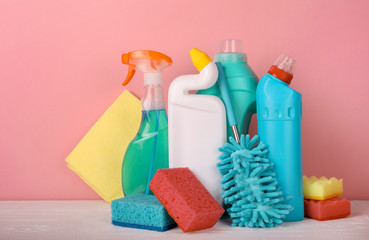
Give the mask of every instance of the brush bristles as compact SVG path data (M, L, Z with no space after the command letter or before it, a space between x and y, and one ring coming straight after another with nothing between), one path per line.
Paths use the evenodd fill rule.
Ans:
M234 138L230 137L230 143L227 143L219 149L223 153L219 158L220 161L217 165L220 174L223 175L221 182L223 191L222 194L225 203L232 205L227 210L232 220L232 226L246 226L251 228L256 227L273 227L283 223L283 219L293 208L289 205L284 203L285 201L279 188L273 169L273 164L267 158L268 151L266 145L259 141L259 136L254 136L250 141L250 135L241 135L240 144L237 143Z

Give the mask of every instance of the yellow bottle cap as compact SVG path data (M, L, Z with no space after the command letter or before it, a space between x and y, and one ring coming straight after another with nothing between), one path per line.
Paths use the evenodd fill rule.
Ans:
M195 67L200 71L211 62L212 62L212 60L207 54L196 48L192 48L194 49L191 49L190 54L192 61Z

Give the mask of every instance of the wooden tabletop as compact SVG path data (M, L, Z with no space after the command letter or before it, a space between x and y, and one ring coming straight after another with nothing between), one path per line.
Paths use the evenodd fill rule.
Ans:
M33 239L103 239L112 240L117 239L121 240L142 239L159 240L171 239L175 240L186 239L196 239L233 240L240 239L244 240L255 239L295 239L332 239L369 240L369 201L351 201L352 213L349 217L340 219L320 222L312 219L306 219L299 222L285 223L275 228L263 229L255 229L231 227L229 220L220 220L213 228L184 234L178 227L163 233L159 232L120 227L111 224L111 213L110 204L103 201L80 200L82 201L0 201L0 240Z

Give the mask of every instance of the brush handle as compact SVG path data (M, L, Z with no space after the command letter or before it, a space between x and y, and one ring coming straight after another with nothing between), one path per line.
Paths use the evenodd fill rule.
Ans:
M238 130L236 117L234 112L233 107L229 93L227 83L224 75L224 71L222 66L220 62L215 63L218 69L218 83L223 100L226 110L228 121L232 129L233 134L235 139L238 143L240 142L239 137L239 132Z

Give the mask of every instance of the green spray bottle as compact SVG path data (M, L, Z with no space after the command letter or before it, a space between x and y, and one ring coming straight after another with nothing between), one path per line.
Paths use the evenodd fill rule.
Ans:
M214 57L214 62L220 62L224 70L224 74L229 90L230 97L238 124L238 128L242 134L247 134L249 130L249 126L251 121L252 115L256 113L256 90L258 79L256 75L247 63L247 58L242 49L242 40L227 39L225 40L221 40L219 46L219 52ZM199 94L212 95L219 97L223 101L218 84L218 82L211 87L204 90L200 90L195 93ZM233 136L230 124L227 123L227 137Z
M128 146L123 160L122 169L122 186L124 195L127 196L138 193L143 194L150 194L148 186L151 179L157 170L163 168L168 168L168 121L164 103L162 84L162 76L161 71L172 64L171 58L159 52L148 50L140 50L127 53L122 55L122 63L129 65L129 69L127 77L123 84L124 86L128 84L133 77L137 68L144 73L144 79L145 95L141 100L143 108L142 115L141 125L137 135Z

